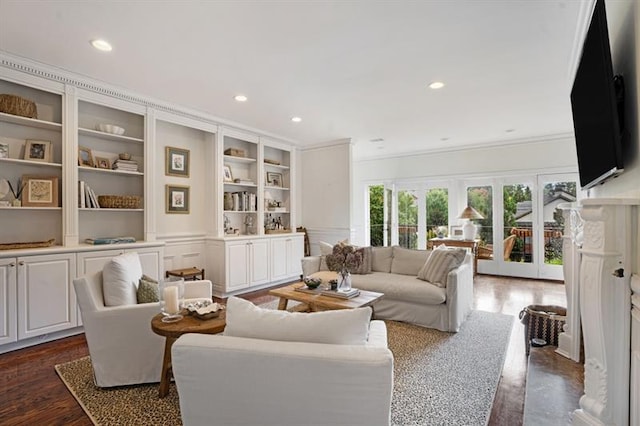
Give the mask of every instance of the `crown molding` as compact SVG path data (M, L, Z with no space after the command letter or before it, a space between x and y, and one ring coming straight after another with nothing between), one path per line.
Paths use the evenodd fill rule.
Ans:
M0 50L0 66L9 69L33 76L82 89L87 91L143 106L184 118L201 121L216 126L221 126L255 134L257 136L265 136L275 140L298 146L298 142L285 137L267 132L229 120L207 114L203 112L145 96L122 88L68 71Z

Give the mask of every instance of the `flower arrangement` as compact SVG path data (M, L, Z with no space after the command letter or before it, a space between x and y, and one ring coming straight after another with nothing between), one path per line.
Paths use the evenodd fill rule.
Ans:
M332 254L326 255L326 263L330 270L338 272L350 272L351 270L359 268L363 260L363 254L361 250L357 250L356 247L347 244L339 243L334 246Z

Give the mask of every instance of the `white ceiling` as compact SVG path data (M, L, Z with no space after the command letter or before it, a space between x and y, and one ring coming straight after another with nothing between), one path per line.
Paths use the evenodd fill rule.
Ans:
M55 66L154 98L205 112L298 142L302 147L350 137L355 143L354 156L360 159L429 150L569 134L573 132L569 99L570 73L576 46L576 31L587 0L277 1L50 1L0 0L0 50ZM114 51L104 54L90 47L89 40L102 37L112 43ZM447 86L437 91L426 88L434 79L444 81ZM250 98L240 104L232 98L241 92ZM291 116L302 116L302 123L291 123ZM370 142L381 137L384 142Z

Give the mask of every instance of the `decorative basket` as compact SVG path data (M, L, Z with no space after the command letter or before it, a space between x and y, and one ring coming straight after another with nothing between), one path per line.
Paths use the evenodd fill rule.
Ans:
M229 148L224 151L225 156L226 155L227 155L239 157L245 157L245 152L243 149L235 148Z
M0 94L0 112L31 118L37 118L37 108L35 102L29 100L15 95L5 94Z
M522 310L519 315L521 323L525 325L525 341L526 355L529 355L530 345L530 341L534 338L539 338L545 340L549 345L558 346L558 336L563 330L564 325L566 321L566 308L560 306L548 305L529 305Z
M111 208L134 209L142 209L142 197L138 196L112 195L99 195L98 200L99 206L102 208Z

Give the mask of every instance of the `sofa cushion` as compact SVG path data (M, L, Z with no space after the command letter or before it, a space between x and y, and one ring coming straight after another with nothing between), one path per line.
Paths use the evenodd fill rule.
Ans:
M447 276L449 272L461 265L465 258L467 251L463 248L457 248L447 247L441 244L437 249L433 250L431 254L423 266L417 274L419 279L427 281L440 287L446 287Z
M108 262L103 268L103 293L105 306L110 306L133 305L137 304L137 298L136 293L139 281L142 276L142 268L137 252L130 252L115 257Z
M362 261L358 268L350 271L353 274L370 274L372 271L372 247L369 246L365 247L357 247L357 252L360 252L362 255Z
M150 303L159 302L159 285L158 281L150 277L144 275L140 278L136 296L137 294L137 303Z
M425 263L430 252L426 250L413 250L397 246L393 246L393 256L391 264L391 273L406 275L417 276L418 272Z
M352 286L359 289L384 293L384 301L399 300L418 304L433 305L444 303L446 300L446 290L437 286L419 280L414 276L377 272L367 275L352 275Z
M333 245L330 244L323 241L318 242L319 247L321 256L320 271L328 271L329 269L326 263L325 255L332 254L333 250Z
M369 325L372 311L370 307L352 309L336 310L308 313L294 313L278 310L263 309L246 300L231 296L227 301L226 324L224 335L229 336L281 341L289 341L332 344L355 345L365 345L368 339Z
M384 272L389 273L391 270L391 266L393 254L393 247L372 247L372 272Z

